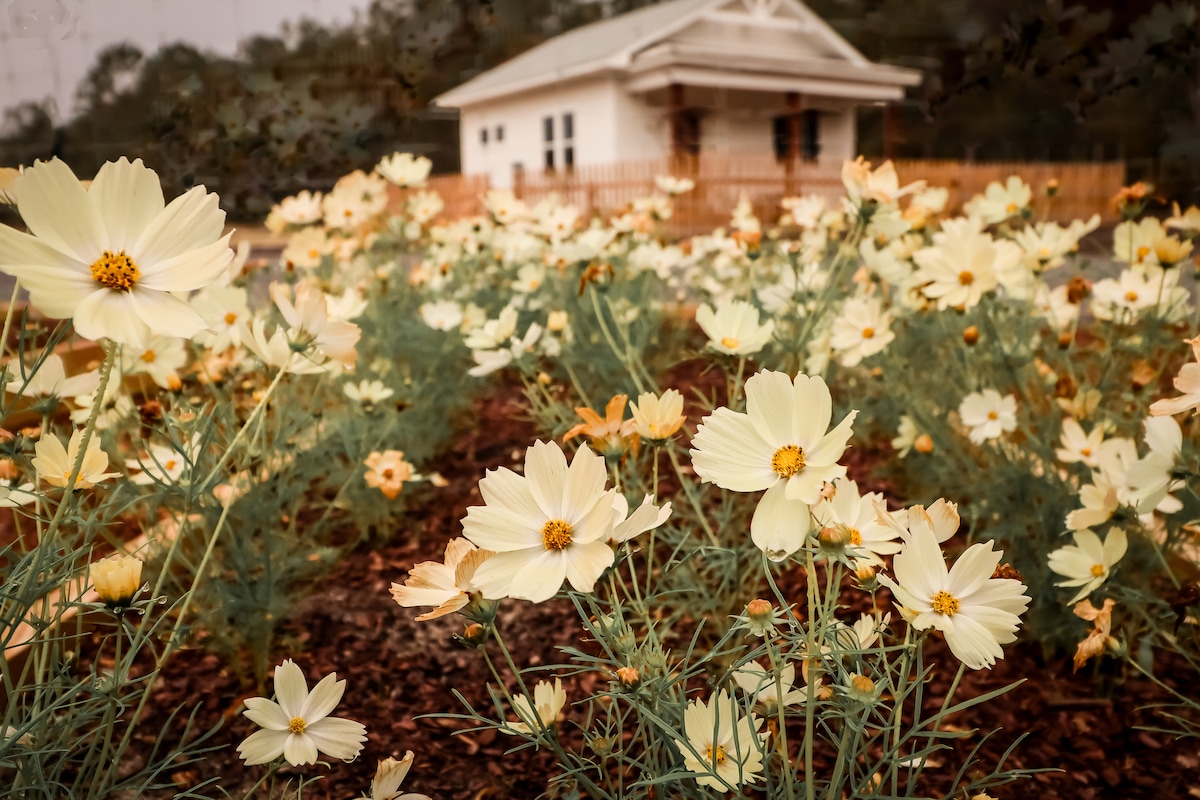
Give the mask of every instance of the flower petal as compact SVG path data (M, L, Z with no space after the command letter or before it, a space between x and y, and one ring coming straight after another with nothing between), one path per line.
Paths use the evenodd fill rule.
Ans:
M258 730L238 745L238 752L248 766L258 765L267 763L283 755L285 743L291 735L290 733L271 730Z
M220 237L225 221L225 213L219 209L217 196L206 192L204 186L196 186L186 193L176 198L154 217L144 229L129 253L143 269L209 244Z
M316 722L328 716L342 699L346 686L346 680L338 681L335 673L331 673L319 681L305 699L299 716L303 718L310 728Z
M114 251L125 250L133 246L142 232L164 207L165 203L158 175L139 159L131 163L123 156L117 161L104 164L87 190L107 230L107 247Z
M316 763L319 755L315 740L306 733L298 734L288 734L284 742L283 755L288 762L294 766Z
M365 726L355 721L339 718L325 718L307 728L306 735L320 751L331 757L346 761L352 760L360 753L367 738L367 732Z
M301 669L290 658L275 668L274 673L276 697L282 711L290 720L301 716L308 694L308 690L305 678Z
M787 498L786 483L780 482L769 488L760 500L751 522L752 541L773 561L782 561L802 547L811 528L811 517L808 504Z
M253 722L263 728L271 730L284 731L288 729L288 725L290 720L282 710L278 703L262 697L252 697L245 700L246 709L243 714Z
M144 349L150 337L150 331L137 312L131 293L103 288L99 288L81 300L75 312L74 321L76 331L85 338L92 340L107 338L119 343L132 345Z
M107 235L103 221L93 201L69 167L62 161L56 158L48 162L39 162L15 181L14 188L21 216L29 231L50 246L72 256L80 262L89 265L99 257L107 245Z

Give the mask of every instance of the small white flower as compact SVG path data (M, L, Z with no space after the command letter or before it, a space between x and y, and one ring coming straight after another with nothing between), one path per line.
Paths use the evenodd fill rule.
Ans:
M969 439L977 444L1000 437L1004 433L1013 431L1017 428L1016 409L1016 398L1011 395L1001 396L995 389L987 389L982 392L971 393L964 398L958 409L962 421L969 429Z
M883 351L896 338L890 327L892 321L891 315L883 311L881 300L873 297L855 297L846 301L839 316L834 320L829 344L838 355L839 364L849 367L856 366L865 358Z
M403 188L418 188L423 187L431 171L432 163L430 159L422 156L415 156L411 153L396 152L389 156L383 158L376 167L376 171L391 183Z
M989 183L983 195L977 195L965 205L964 210L968 215L981 217L986 224L991 224L1001 222L1019 214L1028 207L1032 197L1032 188L1016 175L1011 175L1003 185L997 181Z
M684 732L688 741L675 740L675 744L684 759L684 767L695 774L697 784L722 791L759 780L762 770L762 743L759 736L762 724L761 719L752 713L742 716L739 704L723 689L712 695L707 705L697 697L688 706L684 714Z
M364 405L372 405L377 404L394 395L394 390L388 387L380 380L363 380L357 383L347 382L342 389L348 398Z
M806 693L795 688L795 664L790 662L783 667L779 674L779 681L777 687L775 675L757 662L751 661L732 673L733 680L741 689L754 698L755 702L770 707L779 705L788 706L803 702Z
M524 694L515 694L512 699L513 710L522 721L507 723L507 727L500 730L510 734L514 732L532 733L549 728L557 722L567 698L560 678L556 678L553 684L547 681L539 681L534 688L534 700L532 704Z
M325 676L310 692L300 667L288 659L274 669L276 701L258 697L246 699L244 715L263 729L252 734L238 746L238 752L248 765L265 764L281 756L293 766L315 763L320 753L347 761L355 759L367 738L365 726L357 722L329 716L343 696L346 682L336 680L336 673Z
M414 755L412 751L406 751L404 758L400 760L390 757L379 761L375 775L372 780L370 795L365 795L359 800L431 800L427 795L412 793L399 794L400 786L407 775L414 760Z
M65 487L70 480L82 441L84 428L74 429L66 449L54 434L47 432L35 445L35 456L31 462L39 478L56 487ZM103 472L108 467L109 457L101 448L98 436L94 435L90 438L75 485L77 489L90 488L96 483L118 476L117 472Z
M768 320L765 324L761 324L758 310L750 303L738 300L719 304L716 310L704 303L697 311L695 320L709 338L709 347L719 352L731 355L746 355L759 352L770 340L774 331L774 320Z
M1104 428L1100 424L1095 425L1090 433L1085 433L1081 425L1072 417L1066 417L1063 421L1060 441L1063 446L1055 450L1058 460L1064 463L1082 463L1090 467L1098 467L1100 450L1104 439Z
M1074 545L1065 546L1048 554L1048 563L1051 570L1068 579L1055 584L1061 587L1081 587L1077 593L1068 601L1068 605L1078 602L1106 581L1113 567L1125 554L1127 547L1127 535L1121 527L1111 527L1104 542L1093 532L1088 529L1073 531Z

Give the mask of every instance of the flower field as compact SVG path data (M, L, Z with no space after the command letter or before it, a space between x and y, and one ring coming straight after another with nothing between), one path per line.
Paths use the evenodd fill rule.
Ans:
M489 192L484 217L445 219L425 160L399 153L321 193L302 192L277 204L265 224L287 241L278 259L232 248L217 198L202 187L167 199L153 170L122 158L82 183L61 160L0 172L0 192L21 225L0 228L0 270L16 280L4 323L0 641L4 701L0 777L16 797L241 797L944 798L1185 796L1199 779L1200 437L1200 331L1194 274L1200 210L1169 205L1142 183L1119 189L1117 226L1056 216L1057 185L1029 186L1017 174L954 210L945 189L858 159L843 166L844 198L785 197L777 210L738 204L724 229L676 242L662 228L691 181L662 176L657 193L590 220L568 204Z

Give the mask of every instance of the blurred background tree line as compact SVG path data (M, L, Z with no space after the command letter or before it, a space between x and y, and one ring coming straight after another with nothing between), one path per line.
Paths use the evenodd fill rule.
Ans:
M171 193L199 182L220 193L228 211L239 217L261 217L277 199L303 188L326 188L348 170L372 167L381 156L398 149L426 154L440 173L458 170L458 128L454 112L429 107L433 97L562 31L655 2L651 0L375 0L351 27L328 29L306 22L242 42L236 57L217 57L179 43L148 54L132 43L106 49L78 88L76 114L68 120L55 120L47 106L29 102L7 110L0 126L0 166L59 155L84 175L118 155L139 156L159 172ZM1125 160L1131 177L1153 180L1165 195L1200 203L1200 0L1152 3L1123 0L808 0L808 5L872 60L922 69L927 78L892 115L884 143L883 110L862 109L859 144L865 155L986 160Z

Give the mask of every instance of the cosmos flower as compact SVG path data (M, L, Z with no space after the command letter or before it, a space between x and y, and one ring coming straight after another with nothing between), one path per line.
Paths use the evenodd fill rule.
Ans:
M1017 425L1016 412L1016 398L1011 395L1001 396L995 389L987 389L982 392L975 392L965 396L959 407L959 413L963 423L969 428L969 439L976 444L999 437L1004 433L1014 431Z
M978 543L968 548L948 571L934 531L926 526L914 526L904 548L893 560L895 579L880 572L878 580L892 591L905 619L917 630L933 628L943 633L952 653L970 669L990 668L1003 654L1001 645L1015 641L1020 618L1030 602L1023 584L1016 580L992 578L1003 552L992 550L992 543Z
M395 499L399 494L405 482L413 479L414 475L413 465L403 459L404 453L398 450L387 450L383 452L371 452L363 463L369 468L363 477L369 487L378 489L390 500Z
M1115 565L1124 555L1127 549L1127 534L1121 527L1111 527L1103 543L1094 532L1088 529L1073 531L1074 544L1065 546L1048 554L1048 563L1051 570L1068 579L1055 584L1060 587L1080 587L1079 591L1066 603L1073 604L1083 599L1106 581Z
M56 487L65 487L69 482L82 440L84 428L74 430L66 449L54 434L48 432L35 445L35 457L31 460L39 478ZM108 465L108 455L100 448L99 436L93 436L90 441L74 486L78 489L90 488L96 483L118 476L117 472L104 472Z
M229 246L229 235L221 236L226 216L219 208L217 196L198 186L166 205L157 174L138 161L122 160L105 163L87 189L62 160L37 163L13 182L20 213L30 233L0 225L0 270L16 277L29 292L32 304L46 316L59 319L72 318L77 332L83 337L143 346L152 333L189 338L208 327L202 316L181 295L219 282L234 255Z
M709 338L709 348L728 355L746 355L759 352L770 340L774 331L774 320L761 324L758 309L746 301L737 300L719 304L715 310L705 303L696 311L696 322Z
M114 606L126 605L134 596L140 587L143 562L136 557L123 555L114 555L91 564L89 571L93 587L102 602Z
M237 750L248 766L267 763L281 756L293 766L315 763L320 753L347 761L357 757L367 737L365 727L358 722L329 716L343 696L346 682L336 680L336 672L326 676L309 692L301 667L288 659L274 669L276 701L258 697L246 699L245 716L262 728L240 743Z
M756 782L762 773L762 743L759 738L762 722L753 712L742 717L739 705L723 688L713 695L707 704L697 698L690 702L684 714L684 732L688 741L674 740L683 757L685 768L696 774L697 784L723 791L742 784Z
M617 514L612 491L605 489L606 473L605 460L584 445L576 453L569 467L562 449L555 442L537 442L527 450L523 477L503 467L488 472L478 485L485 505L469 507L463 523L463 534L477 545L497 553L476 571L475 580L488 598L513 597L539 603L553 596L566 580L579 592L591 592L598 577L613 563L614 553L607 543L612 537Z
M645 392L639 395L636 402L630 403L635 432L643 439L653 442L664 442L680 430L686 418L683 413L684 401L682 394L673 389L667 389L660 397L651 392Z
M823 485L845 475L846 468L837 464L846 446L857 411L851 411L835 428L827 431L832 415L832 397L822 377L799 374L793 379L783 372L762 371L748 379L745 386L747 410L744 414L721 406L702 421L692 442L692 465L702 480L731 491L750 492L766 490L751 522L752 540L773 560L782 560L802 546L810 525L809 507L819 501Z
M513 710L522 721L507 723L507 729L500 729L507 733L519 732L530 733L548 728L556 723L566 702L567 697L560 678L556 678L553 684L547 681L539 681L534 688L534 699L532 704L524 694L515 694L512 700Z
M474 581L474 575L480 565L493 554L489 551L480 549L465 538L459 537L448 542L443 562L423 562L413 566L403 584L393 583L390 589L391 596L401 607L432 606L433 610L415 617L416 621L425 621L441 617L465 608L470 602L472 594L480 593Z

